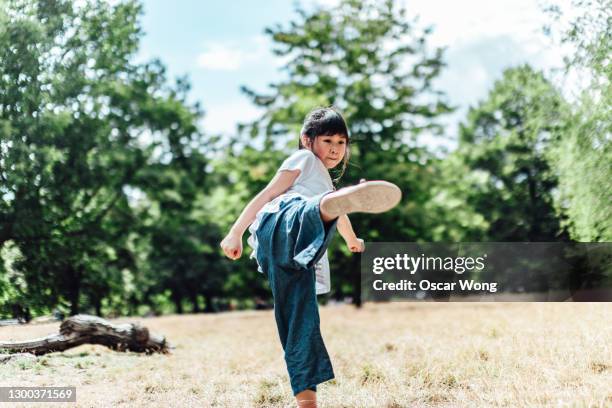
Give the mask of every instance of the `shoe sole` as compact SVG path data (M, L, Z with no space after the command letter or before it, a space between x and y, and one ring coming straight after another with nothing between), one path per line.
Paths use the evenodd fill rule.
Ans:
M400 202L402 194L400 189L394 184L384 181L368 181L357 185L341 189L334 193L332 197L326 198L321 205L323 210L333 217L356 212L373 213L381 213L389 210L394 207Z

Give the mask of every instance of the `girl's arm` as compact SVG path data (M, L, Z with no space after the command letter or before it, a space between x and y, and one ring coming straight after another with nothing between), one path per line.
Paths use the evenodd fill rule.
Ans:
M232 227L227 235L222 241L220 245L226 255L231 259L238 259L242 253L242 238L244 233L248 227L254 220L258 212L264 205L289 189L300 174L300 170L284 170L277 173L267 186L252 199L244 209Z
M348 247L351 252L363 252L365 248L364 240L357 238L357 237L352 227L352 225L347 215L346 214L339 217L337 225L337 229L346 242Z
M365 249L365 244L363 240L358 238L354 232L352 225L347 215L346 214L338 218L337 228L339 232L346 242L348 247L351 252L363 252ZM363 177L358 183L362 183L367 180Z

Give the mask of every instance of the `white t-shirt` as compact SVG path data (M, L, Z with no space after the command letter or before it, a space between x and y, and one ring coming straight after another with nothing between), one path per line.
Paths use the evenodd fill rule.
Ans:
M300 170L300 173L294 183L284 194L298 193L306 197L312 197L334 189L332 181L328 171L320 159L317 158L314 153L306 149L302 149L295 152L284 161L279 168L278 172L285 170Z
M327 169L321 161L310 150L302 149L295 152L282 163L277 172L285 170L300 170L300 174L296 179L293 184L287 191L265 205L258 213L254 221L249 228L251 235L246 242L254 249L250 258L255 258L258 245L256 235L257 228L264 213L275 212L279 211L279 204L284 198L288 198L292 196L301 196L308 198L330 191L334 189L331 178ZM322 294L331 291L329 260L328 262L327 250L315 266L316 280L316 294ZM261 268L258 264L258 271L263 272Z

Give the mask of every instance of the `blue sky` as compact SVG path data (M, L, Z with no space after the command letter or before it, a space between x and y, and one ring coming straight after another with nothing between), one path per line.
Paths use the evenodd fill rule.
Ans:
M264 92L267 85L283 77L279 70L283 63L270 52L272 44L263 29L278 23L286 26L296 16L293 0L263 0L258 2L245 0L221 1L178 0L174 3L163 0L145 0L142 23L145 34L138 58L145 61L157 56L167 66L170 77L187 74L192 82L191 99L199 101L207 112L202 126L207 133L233 133L237 122L255 118L260 112L240 93L239 86L244 85ZM465 114L467 107L484 98L496 79L500 78L503 68L527 62L538 68L546 70L562 65L561 50L552 46L541 30L548 19L534 0L465 0L458 2L443 0L397 0L406 6L409 16L419 15L421 26L434 25L434 30L430 38L430 46L447 46L446 59L449 65L437 81L438 89L445 91L451 103L459 107L457 113L447 119L447 136L456 135L457 123ZM306 0L301 3L307 8L315 5L334 5L338 0Z

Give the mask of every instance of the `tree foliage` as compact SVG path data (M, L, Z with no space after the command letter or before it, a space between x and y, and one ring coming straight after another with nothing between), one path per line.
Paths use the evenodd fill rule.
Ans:
M611 186L612 174L612 94L610 56L612 45L612 20L609 15L612 4L609 0L577 0L572 2L574 16L567 19L562 9L558 7L551 7L556 24L548 31L559 34L559 43L571 45L575 51L572 55L566 58L566 70L569 78L581 78L583 85L578 94L572 110L565 117L567 128L556 135L555 148L551 151L550 160L559 176L559 190L556 202L558 210L567 216L567 223L573 239L580 241L612 241L612 190Z
M565 127L563 118L569 108L561 95L542 74L526 65L506 70L483 101L469 110L465 123L461 125L458 149L443 161L444 172L437 186L437 207L447 211L449 221L455 219L457 223L464 222L462 229L469 239L493 241L556 241L564 238L564 233L553 205L553 194L558 184L556 175L551 171L547 158L547 153L554 134L562 132ZM476 224L464 225L471 218ZM457 209L456 218L451 213Z
M78 313L80 305L91 305L100 313L102 300L123 289L125 276L138 274L130 236L144 220L132 210L130 192L162 190L160 195L148 197L169 204L160 197L166 190L179 195L184 213L203 183L205 161L198 149L203 141L195 125L202 113L197 106L189 106L185 101L188 84L182 79L174 85L168 84L163 65L158 61L142 64L132 63L141 34L137 20L142 8L135 0L111 5L103 0L77 4L70 1L13 1L3 3L0 15L0 116L1 213L0 244L12 240L22 253L15 266L24 276L32 306L38 309L67 302L72 313Z

